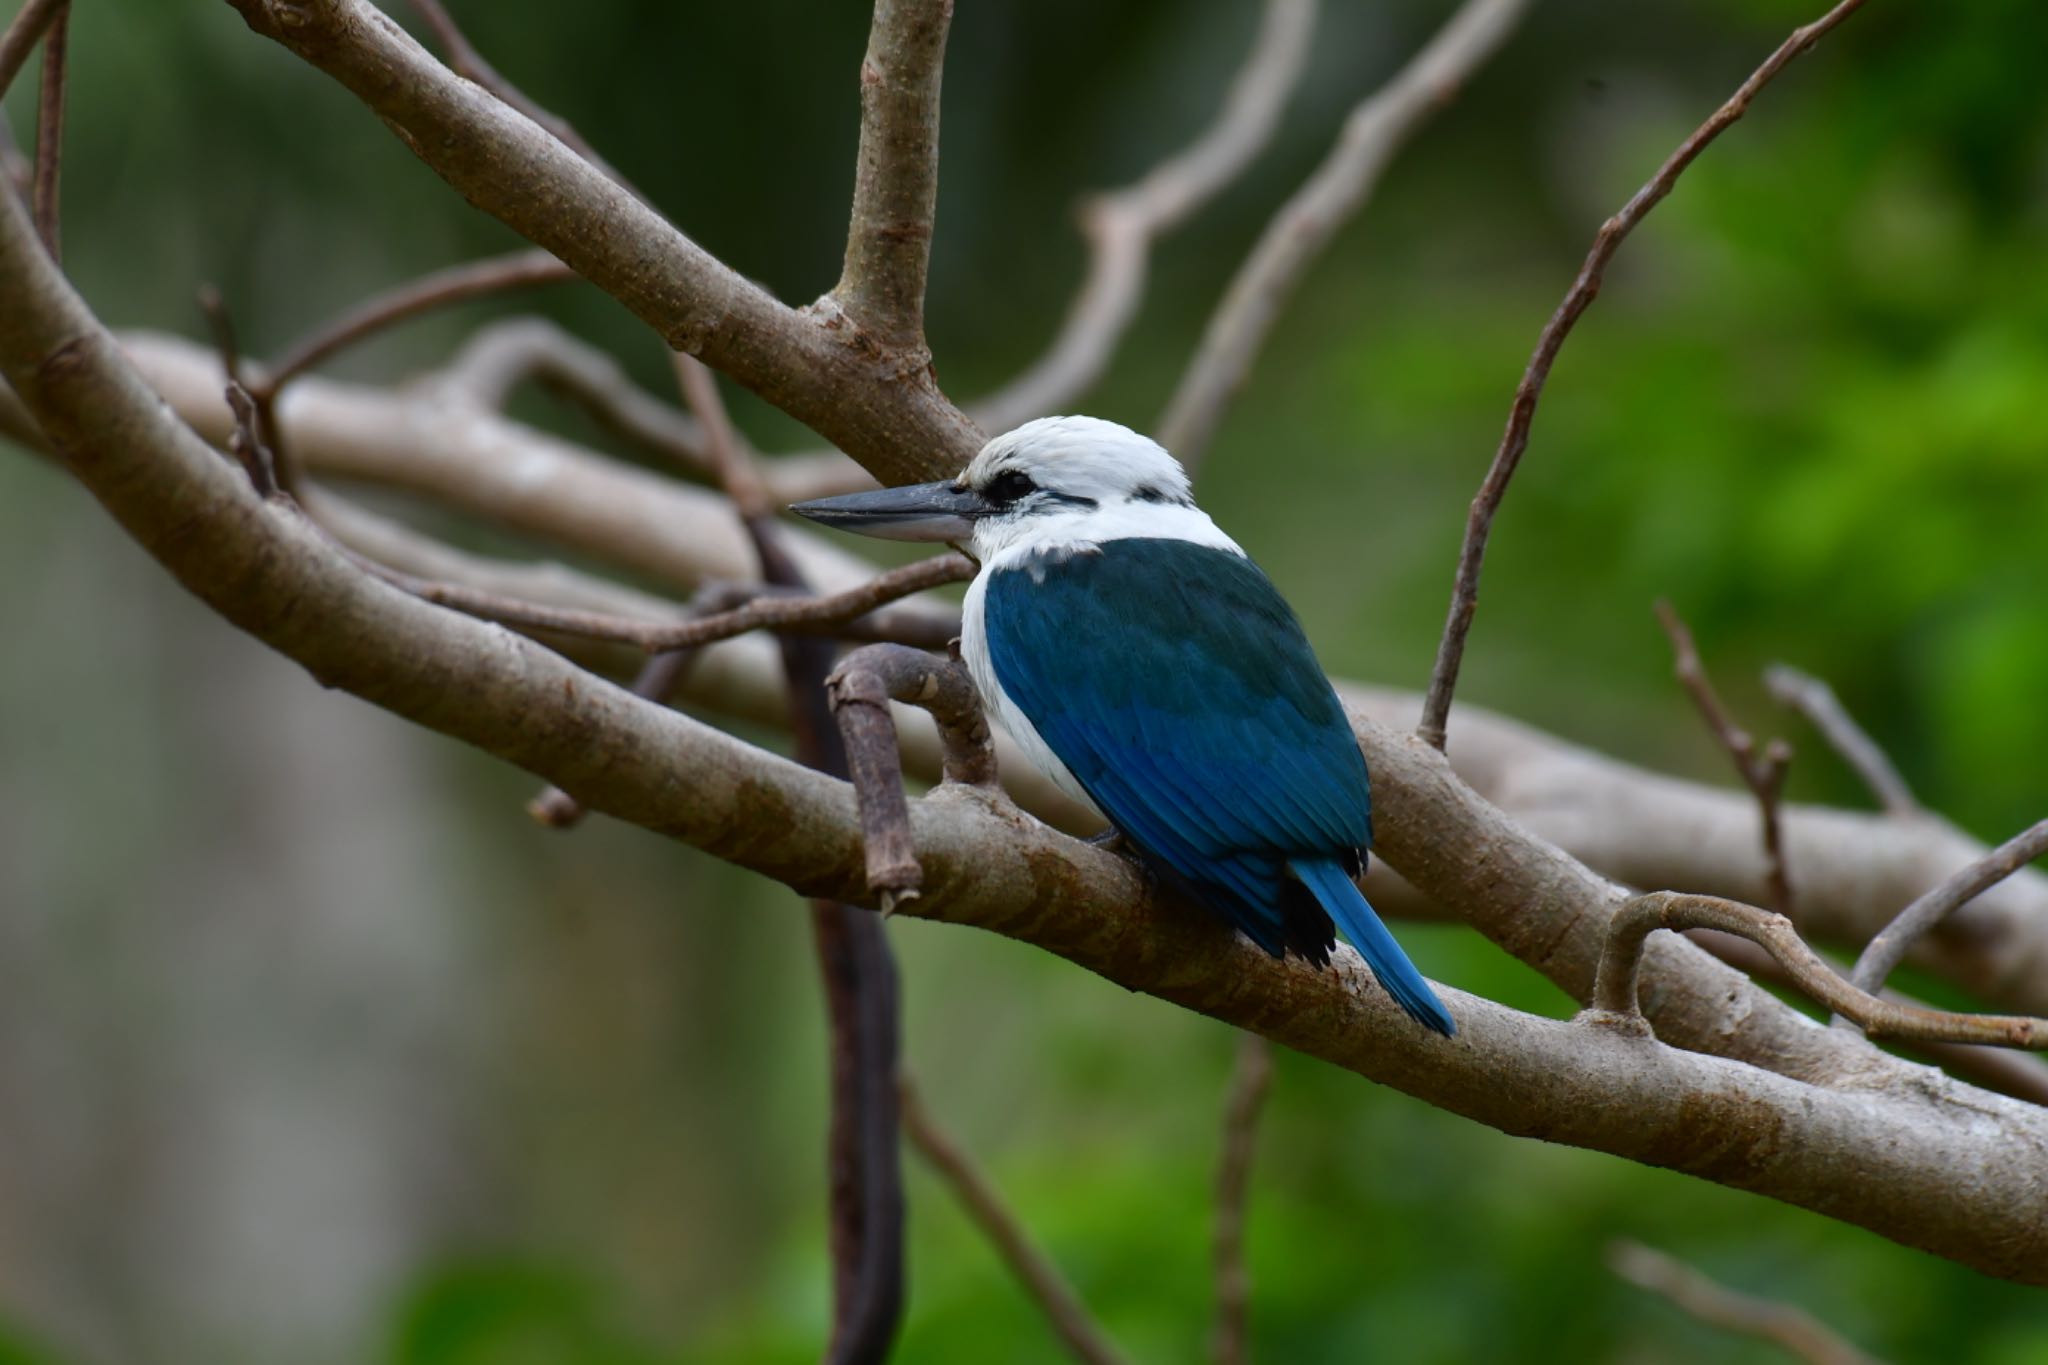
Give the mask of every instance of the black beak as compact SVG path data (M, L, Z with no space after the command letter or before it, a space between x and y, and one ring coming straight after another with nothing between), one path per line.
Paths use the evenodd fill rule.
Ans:
M882 539L923 542L960 542L970 538L975 520L995 510L980 493L947 480L832 497L795 504L788 510L823 525Z

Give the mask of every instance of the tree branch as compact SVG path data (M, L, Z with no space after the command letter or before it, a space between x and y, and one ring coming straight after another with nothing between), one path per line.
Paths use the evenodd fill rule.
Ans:
M61 259L61 224L60 195L70 0L64 0L51 17L43 36L43 59L37 109L36 144L31 200L39 236L54 259Z
M443 66L368 0L228 0L255 32L278 42L349 88L454 189L624 303L675 348L697 356L812 428L890 483L935 478L955 473L983 442L978 429L940 394L921 365L911 372L880 359L835 305L790 309L713 257L545 129Z
M936 202L939 143L939 104L944 52L954 0L876 0L868 46L860 70L862 120L852 210L842 277L831 294L854 324L886 352L902 353L904 364L921 367L929 362L923 335L923 305Z
M1284 302L1338 229L1363 204L1395 152L1498 46L1526 9L1527 0L1467 0L1454 16L1390 81L1351 112L1335 146L1311 176L1277 212L1228 287L1157 426L1157 437L1192 473L1206 453L1225 410L1243 384Z
M1315 23L1317 0L1266 0L1256 37L1212 124L1194 141L1129 186L1082 200L1077 214L1090 251L1087 274L1056 337L1039 360L997 392L969 405L970 413L985 430L1000 432L1059 410L1092 387L1108 364L1143 299L1153 240L1179 225L1244 172L1269 140L1287 100L1298 86Z
M1828 682L1784 664L1774 664L1765 671L1765 684L1776 700L1804 716L1854 771L1887 814L1903 818L1921 815L1921 807L1894 763L1849 714Z
M1784 854L1781 819L1782 795L1793 751L1782 739L1773 738L1759 749L1753 737L1735 721L1716 692L1690 631L1669 602L1660 600L1655 608L1673 647L1675 674L1734 763L1740 777L1757 801L1769 893L1767 906L1790 917L1795 903Z
M1672 1302L1678 1308L1707 1325L1774 1344L1808 1365L1880 1365L1874 1360L1801 1308L1732 1291L1675 1259L1629 1239L1610 1243L1607 1255L1608 1267L1620 1278Z
M926 1108L908 1071L899 1075L898 1090L905 1133L991 1243L1009 1270L1043 1313L1066 1349L1085 1365L1125 1365L1126 1358L1109 1340L1055 1265L1038 1250L990 1182L955 1141L939 1127Z
M1918 939L1928 933L1963 905L2048 851L2048 820L2043 820L1956 872L1902 910L1893 921L1871 939L1854 966L1851 980L1862 991L1876 992Z
M1490 529L1508 485L1528 445L1531 426L1545 382L1567 336L1599 292L1606 269L1620 245L1656 204L1671 192L1681 174L1714 139L1744 115L1751 101L1783 68L1861 6L1864 0L1841 0L1821 18L1798 29L1707 120L1688 136L1655 173L1599 231L1576 279L1543 330L1515 393L1503 438L1471 507L1459 558L1449 612L1435 662L1418 733L1438 750L1445 746L1448 714L1477 601L1478 586Z
M1872 1039L1961 1043L2048 1050L2048 1020L2015 1016L1970 1015L1910 1006L1873 995L1841 977L1798 936L1789 919L1775 913L1717 898L1657 892L1629 899L1610 923L1607 950L1601 961L1591 1007L1594 1012L1644 1028L1638 1001L1638 971L1645 941L1654 930L1712 929L1746 938L1768 950L1807 996L1855 1023Z
M1216 1318L1211 1340L1211 1358L1215 1365L1244 1365L1249 1357L1249 1315L1250 1281L1244 1257L1245 1214L1259 1118L1274 1075L1270 1043L1256 1034L1241 1034L1225 1109L1222 1146L1216 1182L1213 1254L1216 1295Z
M27 0L0 36L0 95L4 95L26 62L28 56L60 13L68 8L69 0Z

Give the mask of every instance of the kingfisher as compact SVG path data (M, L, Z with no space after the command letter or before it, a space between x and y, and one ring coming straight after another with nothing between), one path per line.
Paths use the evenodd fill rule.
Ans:
M961 654L996 722L1059 788L1096 810L1161 883L1220 915L1265 952L1327 967L1339 925L1394 1001L1423 1028L1451 1037L1454 1019L1357 888L1371 840L1368 772L1351 726L1293 611L1263 572L1194 502L1183 467L1155 441L1106 419L1066 416L1038 419L989 441L956 479L801 502L790 510L827 526L885 539L954 543L980 563L964 602Z

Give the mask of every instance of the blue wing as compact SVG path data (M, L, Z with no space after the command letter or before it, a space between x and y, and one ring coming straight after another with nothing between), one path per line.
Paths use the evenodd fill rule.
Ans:
M1259 569L1243 556L1178 540L1133 538L1105 542L1095 551L1039 558L992 573L985 594L985 627L995 678L1098 806L1166 878L1234 923L1276 957L1291 949L1318 963L1328 961L1334 912L1393 996L1424 1024L1448 1033L1449 1017L1345 875L1359 870L1371 837L1367 772L1349 723L1290 608Z

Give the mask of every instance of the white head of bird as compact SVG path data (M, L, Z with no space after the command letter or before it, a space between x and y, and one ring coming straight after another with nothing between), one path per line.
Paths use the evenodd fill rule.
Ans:
M957 543L990 570L1039 554L1082 551L1119 538L1156 538L1186 541L1236 554L1243 553L1194 503L1185 470L1166 450L1151 439L1115 423L1082 415L1037 419L989 441L956 479L802 503L792 510L823 524L884 539Z
M1371 840L1369 779L1355 736L1293 613L1263 573L1194 505L1184 469L1154 441L1113 423L1080 416L1038 420L989 441L956 479L814 501L793 509L824 524L883 538L960 543L982 563L962 609L962 654L992 717L1056 784L1098 809L1164 883L1216 912L1268 953L1328 964L1339 924L1396 1003L1424 1028L1449 1036L1456 1024L1354 884Z

